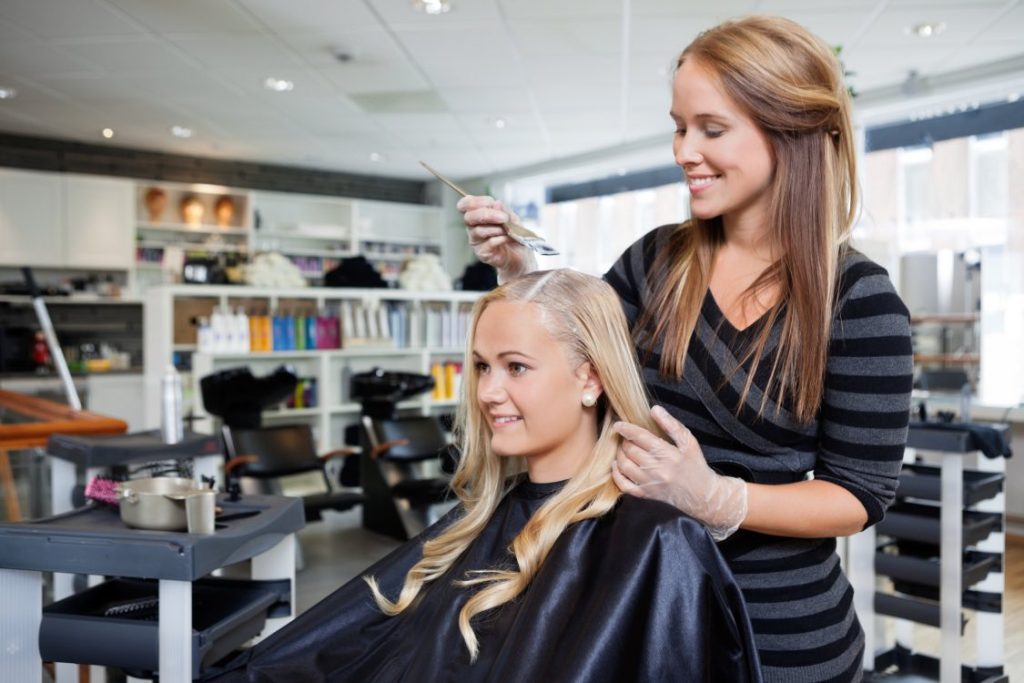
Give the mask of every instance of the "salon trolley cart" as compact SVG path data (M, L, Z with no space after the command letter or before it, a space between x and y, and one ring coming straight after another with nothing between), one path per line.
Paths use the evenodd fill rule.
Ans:
M865 671L890 672L884 680L920 680L924 677L944 683L998 683L1005 681L1003 637L1004 540L1005 510L1004 498L1005 458L1010 456L1008 426L999 424L911 422L907 446L917 455L912 462L905 462L894 503L881 523L850 539L848 571L854 588L858 615L866 633ZM940 657L916 651L912 643L914 623L939 628ZM964 663L962 643L966 609L976 626L976 660L972 666ZM879 577L888 577L892 590L880 590ZM885 620L892 620L887 634Z
M0 524L0 666L5 681L40 681L42 660L83 662L159 673L160 683L180 683L194 679L199 670L255 636L264 637L294 617L295 534L305 523L300 499L252 495L233 501L221 494L215 534L207 535L130 529L123 524L115 508L93 505L42 520ZM43 608L42 572L61 572L117 577ZM252 559L252 581L229 581L205 577L223 566ZM156 621L136 618L147 608Z

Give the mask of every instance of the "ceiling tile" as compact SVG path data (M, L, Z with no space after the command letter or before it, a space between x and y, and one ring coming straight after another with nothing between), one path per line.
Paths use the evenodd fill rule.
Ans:
M499 4L505 16L514 20L536 19L612 17L621 16L622 8L622 0L560 0L556 3L549 0L499 0Z
M522 54L531 56L597 54L620 54L622 47L622 23L620 17L547 21L509 21L508 27L511 37Z
M190 65L177 50L169 47L163 42L147 36L136 36L120 38L106 38L92 42L68 42L60 43L60 48L82 62L99 68L109 74L174 71L188 69Z
M159 33L169 33L182 32L211 34L216 33L253 30L257 27L248 14L239 10L234 3L222 0L214 2L207 0L174 0L170 2L147 0L108 0L134 19L152 31Z
M340 64L336 67L321 67L317 71L338 89L347 94L359 94L398 91L424 90L429 88L428 82L416 68L404 63L356 63L352 64Z
M685 3L678 0L632 0L630 5L633 16L679 14L681 7L685 7L687 13L693 14L733 16L751 13L755 11L762 11L763 0L717 0L713 3ZM713 10L708 9L709 4L713 6ZM696 9L693 5L700 5Z
M80 37L84 35L138 35L142 32L137 24L125 18L118 12L111 9L107 3L96 0L76 0L72 3L65 0L4 0L0 5L0 19L8 20L18 27L30 31L42 39Z
M979 43L987 41L1014 41L1021 45L1024 34L1024 4L1018 4L1008 11L999 15L997 20L992 23L981 33L976 38L975 42Z
M527 78L536 83L557 84L571 83L575 85L594 85L601 86L618 84L621 78L621 64L618 56L554 55L542 58L529 56L523 59Z
M351 65L393 63L407 61L406 56L389 32L383 29L366 29L358 31L342 30L325 26L319 31L305 31L281 32L277 34L299 57L309 64L317 66L337 66L342 67ZM345 54L351 59L347 63L338 59L337 54Z
M375 15L363 0L289 0L285 3L280 0L234 0L238 5L248 11L262 23L267 29L281 33L307 30L354 31L369 28L377 28L381 26Z
M245 33L229 33L210 36L176 34L169 36L169 40L189 55L209 68L223 69L233 67L296 65L301 63L291 50L265 33L253 31Z
M222 82L229 83L235 88L246 93L264 104L276 104L308 97L323 97L336 94L334 86L316 70L295 64L280 63L275 65L253 65L210 69L209 74ZM263 83L269 77L292 81L294 90L287 92L279 92L268 90Z
M66 49L56 48L46 42L1 41L0 46L0 67L4 72L30 78L47 75L66 73L98 73L91 63L86 63Z
M437 15L430 15L416 9L411 0L374 0L373 7L387 24L397 29L405 29L417 27L434 29L439 28L454 29L458 27L467 28L473 25L492 25L501 19L497 0L451 0L449 12Z
M908 47L922 45L939 46L966 42L997 17L998 10L990 5L971 6L962 5L951 7L930 5L919 9L897 8L893 7L885 9L870 25L858 45L871 46L889 46ZM946 26L944 31L927 39L923 39L908 34L908 29L922 22L942 22Z
M496 86L441 88L437 92L448 105L449 109L454 112L483 116L487 115L494 117L533 112L530 90L523 88Z

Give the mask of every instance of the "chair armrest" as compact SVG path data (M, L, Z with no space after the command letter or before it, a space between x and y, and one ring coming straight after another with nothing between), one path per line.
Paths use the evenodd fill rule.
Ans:
M230 476L234 470L246 464L252 463L257 461L258 457L254 455L241 455L230 459L224 464L224 473L225 477Z
M322 461L326 462L332 459L340 457L347 457L359 453L360 449L352 447L345 447L336 449L320 455L319 457Z
M407 445L409 443L409 439L404 438L400 439L390 440L380 444L372 449L370 456L373 459L377 459L382 455L395 446Z

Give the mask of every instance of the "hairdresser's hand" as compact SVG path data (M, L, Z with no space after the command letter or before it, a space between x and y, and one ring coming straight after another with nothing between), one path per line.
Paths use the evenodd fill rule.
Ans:
M509 237L502 226L511 219L518 222L518 218L500 202L486 196L467 196L459 200L457 207L463 214L468 231L469 243L479 260L496 268L499 276L499 280L503 282L536 269L537 265L531 251Z
M660 500L676 507L705 524L716 541L723 540L736 531L747 515L747 484L741 479L719 475L709 467L697 442L689 430L658 405L650 412L656 422L674 443L670 443L635 425L623 422L616 423L613 428L623 439L611 473L615 483L626 494Z

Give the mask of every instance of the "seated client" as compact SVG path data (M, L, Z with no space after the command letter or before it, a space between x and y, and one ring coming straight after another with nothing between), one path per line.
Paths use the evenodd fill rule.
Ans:
M262 642L223 667L216 681L760 681L752 632L739 589L705 527L665 503L621 495L610 475L620 440L611 427L619 419L655 431L620 302L609 284L566 269L532 273L484 295L475 305L457 431L462 457L451 485L460 503L437 523Z

